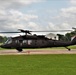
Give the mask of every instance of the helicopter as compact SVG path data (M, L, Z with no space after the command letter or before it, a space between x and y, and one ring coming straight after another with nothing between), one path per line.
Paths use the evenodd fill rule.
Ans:
M43 35L35 35L37 34L32 35L31 32L50 32L48 31L33 31L18 29L21 31L19 32L0 32L1 33L25 33L25 34L21 36L11 37L7 39L7 41L0 46L2 48L12 49L13 48L17 50L18 52L22 52L24 48L42 48L55 47L64 47L70 51L72 49L68 48L68 46L75 45L76 45L76 36L70 41L67 42L58 40L54 40L50 38L48 38ZM62 32L67 31L69 30L61 30ZM52 32L52 31L51 30L51 32Z

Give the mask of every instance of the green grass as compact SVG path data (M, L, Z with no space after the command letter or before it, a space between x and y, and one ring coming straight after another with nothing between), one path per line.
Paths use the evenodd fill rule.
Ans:
M74 49L76 49L76 45L74 46L69 46L69 48Z
M64 55L6 55L0 56L0 75L76 75L76 55L66 55L62 54Z

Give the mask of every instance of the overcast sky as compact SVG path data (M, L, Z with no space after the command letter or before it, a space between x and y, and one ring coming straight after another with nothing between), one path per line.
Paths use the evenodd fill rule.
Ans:
M67 29L71 29L72 27L76 27L76 0L0 0L0 31L17 31L19 29L23 29L27 30L25 29L32 30L52 30Z

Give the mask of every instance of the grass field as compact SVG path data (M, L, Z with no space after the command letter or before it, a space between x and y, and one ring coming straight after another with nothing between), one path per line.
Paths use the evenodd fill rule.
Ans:
M4 55L0 56L0 75L76 75L76 55L69 54L71 55L68 54L66 55L67 54L56 55L52 54L54 55Z

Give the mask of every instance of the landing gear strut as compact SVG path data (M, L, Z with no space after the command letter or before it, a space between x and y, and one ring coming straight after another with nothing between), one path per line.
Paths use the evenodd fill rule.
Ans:
M17 52L22 52L23 51L22 48L15 48L19 51Z
M71 49L67 47L64 48L68 49L69 52Z

